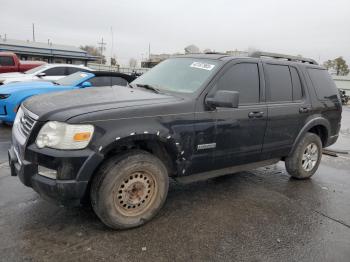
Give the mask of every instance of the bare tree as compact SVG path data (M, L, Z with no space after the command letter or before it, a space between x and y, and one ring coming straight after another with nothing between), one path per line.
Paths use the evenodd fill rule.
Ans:
M348 72L350 71L346 62L342 57L339 57L333 60L328 60L323 64L326 69L327 67L327 70L333 69L335 71L336 75L344 76L350 73Z
M89 55L101 57L102 59L102 63L105 64L106 62L106 57L101 54L101 50L97 47L90 45L86 45L84 46L80 46L80 50L81 49L87 52Z
M129 66L132 68L135 68L137 65L137 60L134 58L130 58L129 62Z

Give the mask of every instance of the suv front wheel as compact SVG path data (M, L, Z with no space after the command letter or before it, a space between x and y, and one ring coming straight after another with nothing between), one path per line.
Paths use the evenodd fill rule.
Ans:
M311 177L316 171L320 163L322 155L322 143L319 136L313 133L306 133L305 135L298 144L296 148L292 154L285 159L285 164L287 171L293 178L300 179L306 179Z
M140 226L155 216L164 203L168 192L169 181L167 170L162 161L153 155L145 151L139 150L135 150L110 158L107 162L103 164L94 178L92 184L90 194L93 209L99 218L108 226L115 229L125 229Z

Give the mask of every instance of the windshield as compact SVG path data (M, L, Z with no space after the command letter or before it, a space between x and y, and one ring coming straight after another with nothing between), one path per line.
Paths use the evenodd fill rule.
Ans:
M74 86L80 83L87 77L89 76L89 74L82 72L77 72L65 77L64 77L54 82L57 84L64 86Z
M26 74L34 74L38 72L47 67L47 65L42 65L31 69L24 72Z
M139 85L148 85L158 89L184 93L193 93L198 90L207 79L216 71L219 61L215 60L206 59L184 58L173 58L164 61L132 82L132 84Z

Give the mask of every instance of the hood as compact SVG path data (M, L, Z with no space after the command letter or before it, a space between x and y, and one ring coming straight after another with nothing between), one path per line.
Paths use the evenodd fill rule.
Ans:
M129 107L139 107L152 104L163 103L169 103L173 101L180 100L180 98L165 94L161 94L146 90L121 86L114 86L112 87L96 87L85 89L80 89L71 91L48 94L31 97L23 103L24 107L39 117L39 121L53 120L60 121L65 121L75 116L88 113L105 110Z
M37 77L31 74L12 73L11 73L7 73L3 74L0 74L0 82L2 82L5 84L13 82L26 81L35 79L39 79Z
M16 72L11 72L13 73L1 73L0 75L0 79L11 78L21 77L26 74L22 73Z
M38 81L32 81L30 82L21 82L11 83L0 86L0 93L3 94L10 94L14 92L26 90L30 89L31 90L35 89L48 88L54 86L55 86L52 82Z

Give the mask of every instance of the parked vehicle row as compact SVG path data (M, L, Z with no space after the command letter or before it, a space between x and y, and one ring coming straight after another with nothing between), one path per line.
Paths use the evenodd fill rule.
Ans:
M339 89L339 92L341 99L343 105L347 105L350 99L349 95L347 95L345 90L341 89Z
M5 85L0 88L0 121L7 123L12 123L14 120L17 112L22 102L32 96L49 93L65 91L82 88L108 86L112 86L116 85L121 86L125 86L136 78L125 74L110 72L100 72L88 71L86 72L77 72L55 81L41 81L21 82ZM80 68L72 68L76 70ZM73 67L66 67L70 69Z
M255 168L283 161L289 174L295 179L306 179L314 175L321 161L322 148L334 144L338 137L342 108L339 94L332 79L326 70L311 59L266 53L257 53L250 57L237 57L221 54L209 54L178 56L164 61L123 88L103 87L41 95L27 99L19 109L13 128L13 139L9 154L9 162L12 176L18 176L24 185L31 187L45 198L66 205L77 205L89 198L93 209L102 222L111 228L122 229L140 226L154 217L166 200L170 177L185 182L209 178Z
M0 85L3 85L11 83L29 81L41 80L48 81L54 81L77 72L87 72L92 70L87 67L78 65L60 64L45 64L38 67L36 67L23 73L6 73L0 74Z
M41 65L46 64L45 62L37 61L23 61L19 60L19 59L15 53L9 52L0 52L0 73L17 72L24 72Z

